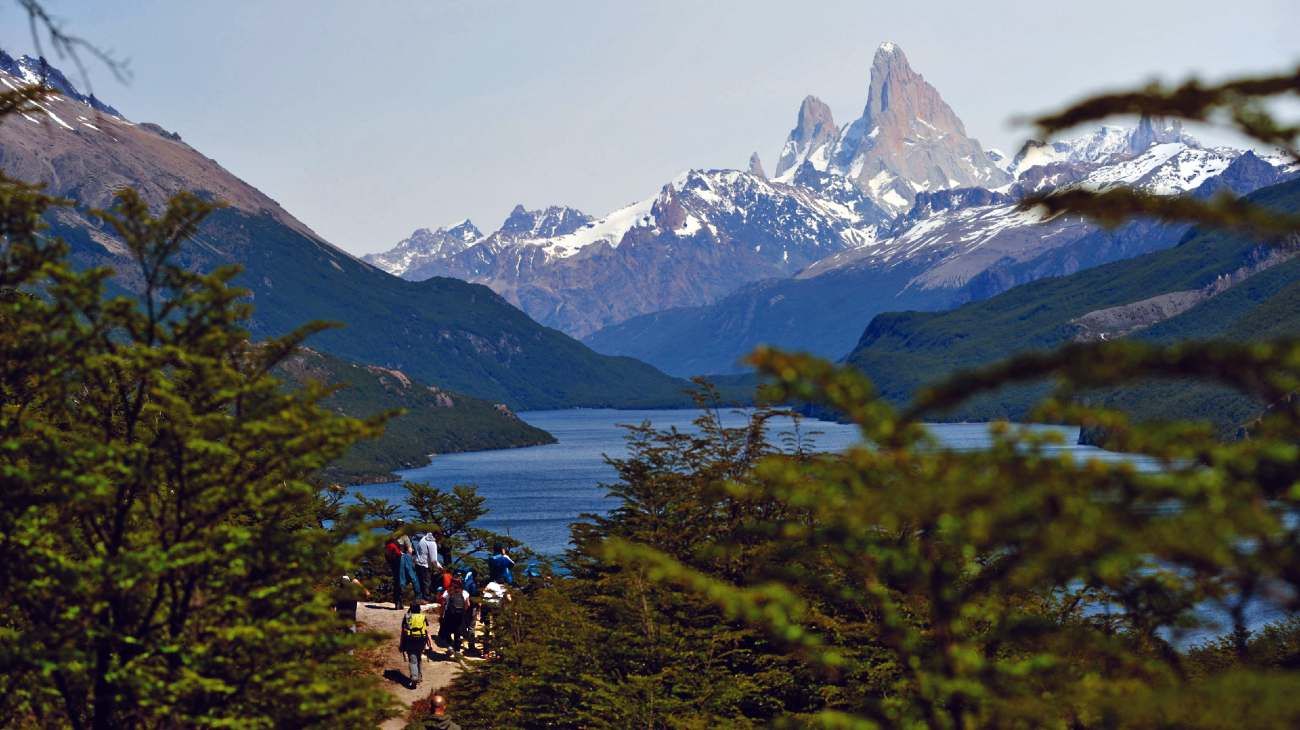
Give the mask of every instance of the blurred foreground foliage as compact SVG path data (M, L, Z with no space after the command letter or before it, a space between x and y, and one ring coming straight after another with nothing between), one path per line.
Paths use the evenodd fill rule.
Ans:
M1205 430L1180 424L1131 428L1123 415L1050 400L1038 413L1108 428L1115 447L1144 457L1139 461L1081 460L1050 432L1005 424L993 426L988 450L953 451L936 442L917 418L882 402L860 373L805 357L761 351L754 362L776 381L774 396L815 402L851 415L865 442L838 456L767 446L769 411L760 410L744 428L723 428L712 410L701 416L699 435L635 427L613 491L624 502L612 514L575 526L569 576L521 597L508 611L501 659L459 680L458 715L484 725L532 727L698 727L764 725L774 721L835 727L1224 727L1247 715L1254 726L1294 726L1300 719L1300 626L1283 618L1295 611L1300 579L1300 535L1295 517L1300 491L1299 411L1289 402L1267 412L1249 440L1223 444ZM1167 353L1124 343L1089 346L1086 384L1162 371L1193 356L1233 363L1218 379L1254 393L1300 386L1300 345L1292 343ZM1064 386L1076 381L1069 365L1045 360L1022 376L1057 375ZM966 379L972 395L997 373ZM955 384L934 391L934 400L950 398Z
M1176 86L1152 82L1141 88L1100 94L1081 100L1060 111L1043 115L1032 121L1044 138L1085 123L1098 121L1118 115L1138 115L1155 118L1169 118L1226 126L1254 143L1281 151L1293 165L1300 164L1300 124L1277 119L1274 110L1280 102L1293 102L1300 97L1300 67L1282 73L1233 79L1209 85L1194 77ZM1131 219L1144 216L1159 220L1239 230L1273 243L1293 238L1300 226L1300 219L1262 208L1228 193L1209 200L1198 200L1188 196L1167 196L1124 187L1103 191L1072 187L1029 196L1020 202L1023 208L1041 208L1049 214L1071 213L1086 216L1111 228Z
M173 264L175 254L214 206L192 195L178 194L156 215L129 189L119 193L112 208L97 214L127 247L145 286L139 299L107 297L108 268L76 272L66 264L67 244L43 234L42 215L65 203L15 180L0 178L0 716L7 727L371 727L387 713L388 698L349 652L373 641L350 631L332 612L332 592L320 589L345 571L363 527L356 510L343 510L312 477L354 441L377 433L381 422L341 418L319 404L328 391L314 387L287 392L270 373L316 326L254 345L242 325L251 309L232 282L234 266L199 275ZM26 90L0 96L0 111L21 110L34 97Z
M769 445L770 409L759 409L742 428L724 428L715 411L704 411L696 434L631 427L628 458L616 461L618 510L574 526L567 576L512 603L498 661L463 676L457 683L459 716L485 726L690 728L766 726L971 728L978 727L1300 727L1300 398L1300 341L1280 339L1254 342L1192 342L1163 346L1126 341L1074 344L1051 353L1032 353L935 384L902 411L887 403L861 373L813 358L760 349L750 361L769 382L767 402L813 404L858 424L863 441L843 454L819 455L800 442L782 450ZM1300 74L1284 74L1209 86L1194 82L1096 97L1038 121L1046 133L1114 114L1147 114L1228 123L1255 139L1294 152L1298 129L1271 119L1264 102L1300 90ZM1156 199L1139 192L1071 189L1024 202L1113 224L1135 215L1239 230L1272 245L1293 245L1297 220L1233 200ZM1047 383L1032 419L1085 426L1129 460L1083 459L1048 431L1003 423L991 425L989 449L956 451L934 439L922 422L926 415L1009 385ZM1262 414L1239 441L1224 442L1202 422L1132 423L1125 413L1096 405L1091 392L1149 381L1214 383L1254 399Z

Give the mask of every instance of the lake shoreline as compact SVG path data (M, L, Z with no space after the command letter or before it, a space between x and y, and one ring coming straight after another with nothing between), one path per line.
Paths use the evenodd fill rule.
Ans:
M405 496L402 481L422 482L445 490L460 484L474 484L490 510L479 525L521 540L538 553L552 555L563 553L569 542L569 526L582 514L601 514L618 505L604 486L617 480L617 474L604 457L620 458L626 454L625 431L618 424L638 424L648 419L656 428L691 430L699 409L582 409L518 412L520 419L555 436L555 444L435 455L426 466L397 471L393 480L350 485L356 491L400 505ZM841 451L860 440L860 432L855 425L801 417L800 429L818 451ZM979 448L988 443L988 422L936 424L931 428L942 443L952 448ZM1057 449L1109 458L1125 458L1099 449L1076 446L1077 427L1036 426L1060 431L1064 442ZM723 407L718 409L726 426L742 425L751 409ZM771 432L775 443L782 431L789 431L790 421L776 421Z

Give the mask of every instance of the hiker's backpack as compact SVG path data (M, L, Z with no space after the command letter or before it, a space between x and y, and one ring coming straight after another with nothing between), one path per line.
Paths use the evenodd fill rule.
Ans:
M464 591L450 591L448 597L447 610L451 612L464 612L467 608Z
M418 639L426 637L427 619L424 614L417 613L408 615L404 623L404 631L406 636L413 639Z
M479 591L473 571L466 571L463 578L463 584L464 588L471 596L475 596L479 595Z
M391 563L399 561L402 555L402 551L396 541L390 541L385 544L385 551L386 559Z

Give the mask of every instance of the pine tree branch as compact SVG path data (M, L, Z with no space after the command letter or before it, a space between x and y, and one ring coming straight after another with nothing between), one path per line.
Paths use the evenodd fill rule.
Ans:
M1300 126L1278 124L1258 104L1259 100L1288 95L1300 95L1300 66L1293 71L1270 76L1241 78L1214 85L1205 85L1194 77L1175 87L1154 82L1138 90L1101 94L1081 100L1059 112L1034 118L1032 122L1045 137L1086 122L1097 121L1116 115L1146 115L1158 117L1171 117L1200 122L1212 122L1225 113L1238 129L1252 138L1265 144L1282 147L1295 159L1300 160L1296 145L1300 135Z

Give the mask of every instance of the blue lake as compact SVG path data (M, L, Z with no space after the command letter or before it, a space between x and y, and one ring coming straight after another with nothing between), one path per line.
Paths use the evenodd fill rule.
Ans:
M626 455L625 430L620 425L648 421L658 428L693 429L692 422L699 414L693 410L644 410L574 409L525 412L518 414L528 422L553 434L559 442L545 446L434 456L431 465L399 473L403 480L420 482L446 489L458 484L473 484L485 498L490 512L479 524L484 528L511 535L540 553L554 555L564 552L569 540L568 526L581 514L603 512L616 505L602 485L615 480L615 470L603 461L606 455L617 459ZM859 438L855 426L804 418L800 428L803 433L816 432L812 438L817 451L837 451L845 449ZM984 447L989 441L987 424L937 424L932 427L936 436L949 448L972 449ZM1077 441L1077 428L1035 427L1061 431L1066 444L1062 449L1106 459L1125 458L1093 447L1071 445ZM405 494L398 483L355 486L362 493L400 503ZM723 411L723 423L729 426L742 425L746 417L745 411ZM790 420L772 423L774 437L793 430Z

